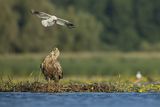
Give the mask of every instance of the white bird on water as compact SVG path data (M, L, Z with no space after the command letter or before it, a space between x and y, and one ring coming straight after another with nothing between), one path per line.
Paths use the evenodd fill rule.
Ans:
M36 10L31 10L31 13L37 16L41 19L43 20L41 22L44 27L54 26L52 25L57 24L63 26L67 26L69 28L73 28L76 26L74 24L66 20L59 18L54 15L51 15L44 12L34 11Z

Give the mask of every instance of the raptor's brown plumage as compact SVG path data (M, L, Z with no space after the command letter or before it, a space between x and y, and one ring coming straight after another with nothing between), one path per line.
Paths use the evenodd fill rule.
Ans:
M61 79L63 78L63 74L61 66L58 60L58 58L60 54L59 50L57 49L59 48L55 48L54 50L50 52L50 54L45 57L40 67L43 74L44 74L45 78L47 81L54 80L56 82L57 82Z

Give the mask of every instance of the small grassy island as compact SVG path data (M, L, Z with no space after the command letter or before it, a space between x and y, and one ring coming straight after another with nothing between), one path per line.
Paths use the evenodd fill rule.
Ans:
M148 92L160 92L160 82L152 82L144 81L136 83L126 80L117 79L113 80L112 79L108 80L107 80L103 77L104 78L97 77L99 78L95 77L97 78L93 78L87 81L87 78L82 78L82 80L73 78L69 79L68 78L64 80L60 81L60 83L55 84L54 82L48 83L43 80L44 79L38 80L29 79L23 80L17 80L15 81L14 79L2 80L1 78L0 85L0 91L3 92L49 92L53 93L72 92L106 92L110 93L115 92L141 92L139 93Z

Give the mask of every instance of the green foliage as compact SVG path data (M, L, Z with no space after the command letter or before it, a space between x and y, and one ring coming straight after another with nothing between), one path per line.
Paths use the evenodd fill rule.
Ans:
M153 43L154 42L159 42L160 38L159 34L160 22L160 17L159 19L160 13L160 1L156 0L152 1L152 2L149 0L137 0L137 8L142 8L140 9L136 9L136 15L138 16L137 19L137 23L136 27L137 26L140 33L143 39L148 41L149 42Z
M39 0L38 2L35 0L30 1L26 0L1 0L0 3L0 53L8 53L12 52L16 53L35 52L45 52L56 46L60 48L65 51L86 51L105 50L109 49L114 50L130 51L137 50L156 50L159 46L160 36L160 1L158 0L101 0L100 2L96 0ZM52 13L58 16L71 21L71 22L75 23L76 27L75 29L68 29L64 27L55 26L49 28L45 28L41 25L40 20L36 17L30 14L30 9L34 9L46 12L52 14ZM147 48L145 44L148 44ZM154 47L152 48L153 43Z

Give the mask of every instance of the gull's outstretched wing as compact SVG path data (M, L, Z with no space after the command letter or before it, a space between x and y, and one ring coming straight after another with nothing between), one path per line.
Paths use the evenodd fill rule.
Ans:
M63 26L67 26L69 28L75 28L75 25L72 23L66 20L59 18L57 18L56 24L62 25Z
M36 10L31 10L31 13L37 16L42 19L48 19L52 16L44 12L34 11Z

